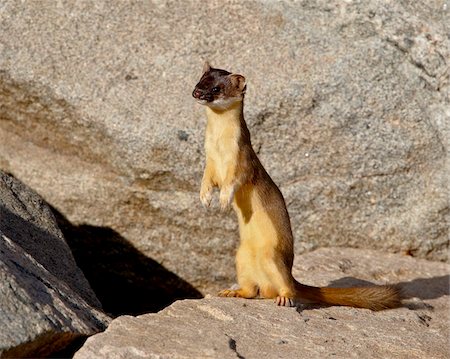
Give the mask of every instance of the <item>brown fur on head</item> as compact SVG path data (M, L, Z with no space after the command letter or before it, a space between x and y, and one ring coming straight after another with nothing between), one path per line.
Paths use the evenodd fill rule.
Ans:
M241 75L231 73L225 70L213 68L210 66L208 62L205 62L203 69L204 72L200 80L196 86L192 94L193 96L200 104L205 105L217 110L225 110L237 102L242 101L244 97L246 88L246 83L245 78Z

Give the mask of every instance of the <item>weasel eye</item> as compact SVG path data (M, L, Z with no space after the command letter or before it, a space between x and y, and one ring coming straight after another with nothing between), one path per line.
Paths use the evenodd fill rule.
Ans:
M214 87L213 87L211 91L214 93L219 93L220 91L220 87L216 87L218 86Z

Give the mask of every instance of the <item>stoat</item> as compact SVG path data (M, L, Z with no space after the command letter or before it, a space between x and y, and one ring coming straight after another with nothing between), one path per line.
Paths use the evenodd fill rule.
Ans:
M282 194L262 165L252 147L248 128L244 119L243 105L246 88L246 80L242 75L234 74L224 70L213 68L206 62L203 69L203 75L193 91L193 97L201 104L206 106L207 122L205 141L206 163L200 191L200 199L204 206L210 206L214 186L220 189L220 205L222 209L233 207L239 219L240 244L236 257L236 266L239 289L227 289L220 291L218 296L252 298L259 296L263 298L273 298L278 305L292 306L294 302L299 301L367 308L377 310L400 306L400 294L398 288L391 286L378 286L343 288L315 287L304 285L295 280L291 272L294 258L293 239L289 216Z

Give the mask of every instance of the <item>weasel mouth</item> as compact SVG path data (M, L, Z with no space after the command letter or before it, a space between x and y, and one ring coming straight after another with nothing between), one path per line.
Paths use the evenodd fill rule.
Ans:
M192 95L196 100L198 102L203 104L207 102L212 102L214 99L212 95L208 93L206 93L198 89L194 89Z
M196 98L196 102L202 105L204 105L208 103L208 101L204 99L200 99Z

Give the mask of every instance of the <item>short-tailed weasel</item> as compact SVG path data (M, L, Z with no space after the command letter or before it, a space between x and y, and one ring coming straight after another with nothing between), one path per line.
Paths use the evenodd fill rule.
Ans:
M252 298L259 296L265 298L274 298L278 305L293 305L294 300L305 300L310 302L367 308L377 310L400 306L400 294L398 288L391 286L376 286L345 288L314 287L301 284L294 279L291 273L294 257L292 232L289 217L282 194L262 165L252 147L249 131L244 120L243 103L247 83L243 76L219 69L211 68L209 64L205 63L202 77L193 92L193 97L201 104L206 106L207 122L205 142L206 164L201 184L200 197L201 201L207 208L210 204L214 186L220 189L220 207L225 209L232 205L238 217L240 236L240 244L236 258L236 265L239 288L235 290L227 289L220 292L218 296Z

